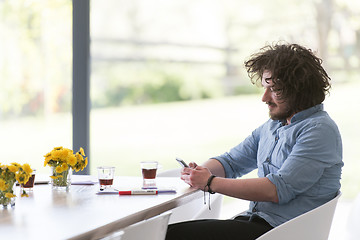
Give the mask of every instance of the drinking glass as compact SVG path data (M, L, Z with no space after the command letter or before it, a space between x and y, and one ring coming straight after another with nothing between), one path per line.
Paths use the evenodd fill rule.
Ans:
M32 174L30 177L28 181L29 182L27 182L23 184L21 184L21 192L25 191L26 192L33 191L34 184L35 180L36 171L34 168Z
M156 188L156 174L158 167L158 162L156 161L144 161L140 163L142 172L143 180L143 188L147 189L152 188Z
M113 184L114 174L115 171L115 167L105 166L99 166L101 167L97 167L99 183L100 185L100 189L102 189L111 188Z

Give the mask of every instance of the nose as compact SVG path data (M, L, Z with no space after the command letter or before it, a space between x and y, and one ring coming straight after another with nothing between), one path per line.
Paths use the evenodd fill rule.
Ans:
M270 102L271 100L271 92L269 88L265 88L265 91L263 95L262 100L264 102Z

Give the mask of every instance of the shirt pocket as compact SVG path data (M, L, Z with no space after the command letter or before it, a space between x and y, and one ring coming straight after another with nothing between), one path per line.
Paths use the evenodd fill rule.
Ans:
M281 168L281 167L288 157L292 151L294 144L291 140L290 138L284 136L279 138L278 142L274 148L274 150L271 157L271 162L276 166L279 168Z

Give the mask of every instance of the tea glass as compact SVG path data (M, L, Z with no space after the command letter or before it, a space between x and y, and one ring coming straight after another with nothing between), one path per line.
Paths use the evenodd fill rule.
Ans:
M143 180L143 188L146 189L157 188L156 185L156 175L158 167L158 162L156 161L144 161L140 163L142 172Z
M33 191L34 184L35 180L36 171L34 168L32 174L29 178L28 182L27 182L23 184L21 184L21 192L25 191L26 192Z
M100 184L100 189L103 190L107 188L111 188L113 185L113 181L114 177L115 167L105 166L99 166L101 167L97 167L99 184Z

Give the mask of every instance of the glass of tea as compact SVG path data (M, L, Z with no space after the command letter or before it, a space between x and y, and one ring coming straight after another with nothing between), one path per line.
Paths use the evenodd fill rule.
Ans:
M35 179L36 170L34 168L32 174L29 178L28 182L27 182L23 184L21 184L21 192L26 191L26 192L31 191L33 190Z
M152 188L156 188L156 174L158 167L158 162L156 161L145 161L140 163L142 172L143 180L143 188L147 189Z
M112 187L113 183L115 168L116 167L103 166L99 166L101 167L97 167L99 183L100 185L100 189L104 189Z

